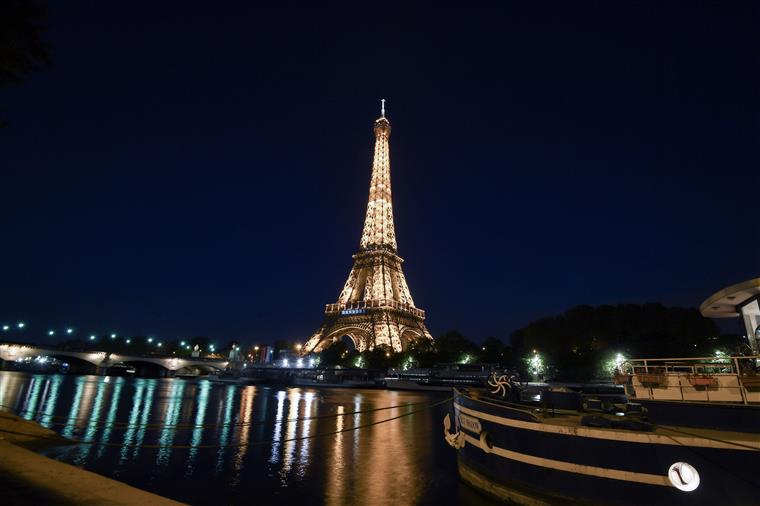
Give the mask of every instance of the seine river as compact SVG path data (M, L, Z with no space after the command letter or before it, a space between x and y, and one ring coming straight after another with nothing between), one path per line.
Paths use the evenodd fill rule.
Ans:
M445 405L424 408L449 397L444 393L406 392L375 390L291 388L213 384L204 379L194 380L55 375L0 372L0 404L65 436L88 443L45 450L45 455L189 504L325 504L330 505L493 504L458 480L455 452L446 445L442 436ZM395 417L414 410L414 414L356 430L348 429Z

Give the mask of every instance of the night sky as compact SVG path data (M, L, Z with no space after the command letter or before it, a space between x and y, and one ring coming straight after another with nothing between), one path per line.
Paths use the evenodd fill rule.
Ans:
M369 11L273 11L253 9L254 2L71 2L55 2L48 23L54 68L0 94L8 127L0 131L0 322L28 321L30 339L42 336L48 328L76 327L78 335L106 332L174 338L203 335L252 343L282 339L305 340L320 324L325 304L336 301L357 251L366 207L374 138L371 127L384 97L391 126L391 165L399 252L416 305L426 310L432 335L456 328L475 341L492 334L503 338L534 319L559 313L574 305L658 302L695 307L722 287L760 275L760 229L757 203L760 186L760 4L674 2L514 3L505 11L394 11L379 4Z

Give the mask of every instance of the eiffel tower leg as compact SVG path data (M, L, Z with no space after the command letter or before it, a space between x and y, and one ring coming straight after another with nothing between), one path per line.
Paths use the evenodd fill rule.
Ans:
M326 329L324 325L323 325L309 338L303 348L303 353L305 354L313 352L320 346L321 342L325 336L324 333Z

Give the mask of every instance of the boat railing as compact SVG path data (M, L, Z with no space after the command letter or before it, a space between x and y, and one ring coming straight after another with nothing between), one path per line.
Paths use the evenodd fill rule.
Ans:
M640 399L678 401L752 403L760 403L760 371L757 366L760 362L760 355L740 356L718 355L714 356L690 358L664 358L632 359L625 362L620 368L620 374L624 379L628 393Z

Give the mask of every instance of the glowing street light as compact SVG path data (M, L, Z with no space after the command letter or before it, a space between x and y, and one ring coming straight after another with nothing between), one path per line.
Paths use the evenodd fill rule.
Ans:
M18 321L17 326L19 329L23 329L25 327L25 323L23 322L19 322Z
M73 329L71 328L67 328L66 331L67 334L71 334L73 333Z
M260 349L258 345L256 345L255 347L254 345L254 350L256 351L260 351L258 350Z
M53 336L55 333L55 331L53 330L49 330L48 333L49 336Z
M118 336L114 333L112 333L111 335L110 333L110 338L113 339L114 339Z
M151 343L153 342L153 338L151 337L150 336L147 340L147 342Z
M131 339L126 339L126 343L129 344L131 343Z
M186 342L185 341L181 341L180 344L181 346L185 346L186 344Z
M162 342L158 342L157 345L158 347L162 347Z
M300 343L295 345L295 349L299 351L302 349L302 343L301 345Z
M94 335L90 335L90 340L95 340L96 338L96 336Z
M8 331L10 328L10 326L8 325L3 325L2 329L5 331Z

